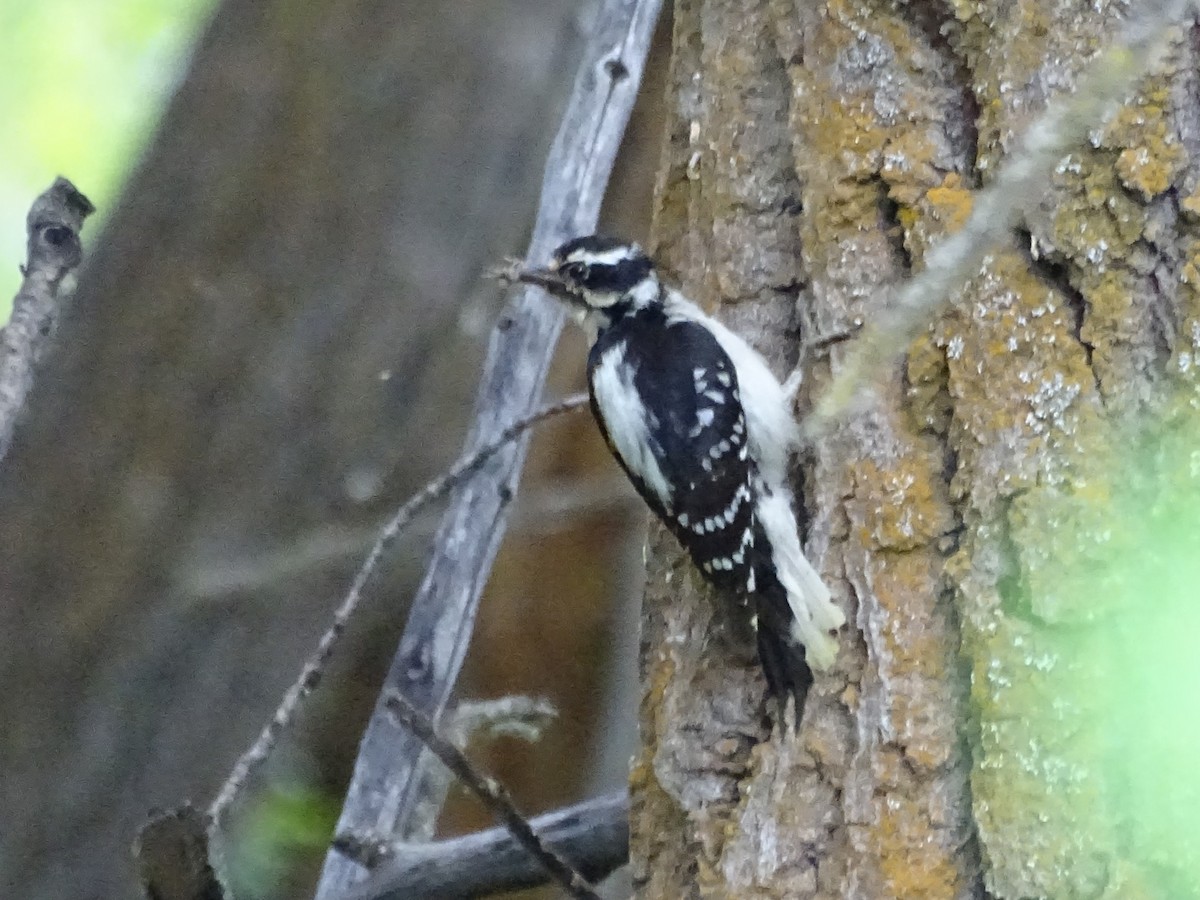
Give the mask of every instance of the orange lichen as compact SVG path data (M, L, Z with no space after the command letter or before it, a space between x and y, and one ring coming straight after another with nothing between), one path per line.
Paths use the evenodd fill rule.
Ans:
M1146 200L1167 191L1176 176L1186 156L1178 145L1162 145L1160 149L1173 151L1169 154L1165 153L1155 154L1150 147L1144 144L1134 148L1127 148L1119 154L1116 165L1116 170L1127 187L1139 191Z
M1182 145L1173 138L1166 113L1170 100L1165 85L1159 84L1149 89L1130 104L1121 107L1106 129L1101 146L1107 148L1120 148L1115 168L1124 185L1148 200L1165 192L1174 182L1187 162L1187 154Z
M940 488L935 487L927 463L917 454L910 454L899 459L894 467L884 469L870 459L859 460L852 468L857 497L863 498L862 517L858 538L867 546L896 550L910 550L928 543L947 529L948 512L941 500Z
M948 234L960 229L965 223L971 212L974 200L972 192L962 186L960 176L956 173L948 173L940 186L930 189L926 194L931 214L940 223Z
M910 675L919 674L935 677L944 675L942 664L943 657L940 632L929 627L927 619L932 609L932 587L936 584L940 562L929 552L884 553L872 564L870 573L876 601L885 613L884 626L879 636L883 644L878 648L889 673Z
M876 825L871 829L887 891L886 896L901 898L951 898L961 896L960 874L948 849L944 845L945 839L931 823L926 805L896 794L875 800Z
M932 177L918 185L919 190L910 191L892 182L890 175L886 169L884 175L892 186L892 197L899 203L908 203L899 207L898 218L905 231L906 243L915 261L921 261L932 243L938 239L961 228L969 217L974 201L974 194L963 186L960 175L954 171L943 175L931 171Z

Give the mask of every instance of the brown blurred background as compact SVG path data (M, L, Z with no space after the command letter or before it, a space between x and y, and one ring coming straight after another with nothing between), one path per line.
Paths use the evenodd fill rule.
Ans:
M488 264L522 249L535 209L544 156L575 73L588 6L564 0L463 0L437 5L321 0L300 5L228 0L219 7L150 149L102 234L84 233L90 256L73 305L0 475L0 816L0 895L25 898L128 897L134 893L128 847L148 809L191 799L204 806L295 676L386 516L459 454L487 333L504 297L481 277ZM521 693L550 698L562 715L537 745L503 738L475 755L510 786L523 810L539 812L622 782L634 739L634 662L643 514L584 413L556 420L538 434L511 529L487 591L459 694L467 699ZM325 683L270 769L271 785L301 785L331 817L422 568L436 514L423 518L389 558ZM664 23L604 214L609 231L644 239L660 142L668 30ZM314 843L286 852L287 867L267 878L277 896L304 896L323 849ZM582 341L568 332L551 377L551 396L581 388ZM473 804L453 793L442 825L446 834L490 824Z

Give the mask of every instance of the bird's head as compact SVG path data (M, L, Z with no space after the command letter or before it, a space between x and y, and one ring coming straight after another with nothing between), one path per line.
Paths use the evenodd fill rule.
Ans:
M567 304L583 324L603 328L623 317L662 302L662 292L653 262L638 245L594 235L572 239L554 250L550 264L544 268L518 270L515 277L521 282L540 286Z

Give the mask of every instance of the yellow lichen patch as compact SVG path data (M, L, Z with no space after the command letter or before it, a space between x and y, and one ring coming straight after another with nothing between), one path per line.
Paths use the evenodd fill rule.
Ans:
M1088 151L1074 154L1060 170L1058 180L1058 204L1054 215L1051 238L1053 244L1073 258L1084 260L1092 267L1103 267L1128 256L1132 245L1143 236L1148 210L1122 187L1111 154L1105 151Z
M648 666L648 670L644 679L645 687L642 703L643 711L663 710L664 701L675 675L675 665L669 653L664 649L654 655ZM643 722L643 733L651 733L650 727L653 723L653 734L660 735L666 726L662 721Z
M879 171L881 160L881 152L887 138L887 132L878 122L869 107L860 100L811 96L799 112L802 145L810 149L813 160L828 159L838 161L841 175L844 179L869 178Z
M903 755L894 748L882 745L872 757L871 770L876 783L880 788L891 789L901 787L909 778Z
M845 733L838 727L840 723L835 717L828 717L808 722L803 733L804 748L820 766L836 766L845 760L849 753Z
M1163 193L1172 185L1187 162L1187 154L1182 145L1173 138L1166 111L1170 101L1165 85L1160 84L1138 97L1135 102L1121 107L1105 131L1101 146L1120 150L1116 164L1116 170L1123 184L1128 188L1137 192L1145 199L1150 199Z
M934 130L920 121L914 125L898 132L885 145L880 175L888 184L890 198L902 208L915 206L930 188L942 182L943 175L932 162L937 153L937 146L934 140Z
M907 553L889 553L876 556L869 562L871 583L883 620L878 648L880 669L888 677L903 677L917 675L940 678L945 676L943 635L930 623L936 602L941 560L929 551ZM897 721L897 731L906 731L905 722ZM919 713L915 708L908 712Z
M859 703L861 698L861 692L857 684L850 682L846 687L839 698L841 702L852 714L857 712Z
M631 792L636 795L650 789L656 781L652 766L645 757L635 757L629 772L629 785Z
M1013 252L995 255L986 272L968 285L957 317L963 319L962 337L951 337L946 344L950 394L955 398L955 422L975 439L960 446L960 468L972 472L981 463L994 472L989 481L976 487L976 495L992 492L1002 495L1030 486L1047 476L1045 468L1032 462L1048 447L1062 447L1073 453L1077 443L1075 435L1095 393L1095 382L1084 350L1074 332L1077 315L1066 298L1031 271L1026 261ZM1064 470L1067 459L1055 456ZM983 450L1004 445L1006 451Z
M980 16L985 8L985 4L980 0L951 0L950 7L956 19L965 23Z
M865 545L894 550L910 550L928 543L945 531L948 526L948 512L930 473L919 454L910 454L897 461L896 468L883 469L870 459L862 459L855 465L853 475L857 496L863 499L859 538Z
M875 824L871 830L872 841L875 845L887 891L886 896L900 898L922 898L934 900L961 896L963 886L959 884L959 870L952 857L952 844L931 822L925 804L893 794L875 801Z
M922 741L906 744L904 749L906 758L916 766L930 772L936 771L949 762L955 749L954 745L941 742Z
M1144 144L1134 148L1127 148L1119 154L1116 165L1117 171L1126 186L1139 192L1146 200L1165 192L1170 186L1182 165L1184 154L1179 145L1162 145L1161 149L1173 151L1170 155L1156 156L1150 147Z
M947 376L944 349L936 343L931 335L922 335L911 344L906 359L907 403L904 410L911 428L916 432L929 431L940 434L945 432L951 414L950 399L945 389Z
M939 183L929 188L914 200L915 207L900 209L900 220L906 229L909 249L915 261L923 259L931 245L945 235L956 231L964 225L971 212L974 198L972 192L963 187L960 176L954 172L946 174Z
M926 195L930 210L935 219L940 222L947 233L952 233L960 229L965 223L970 214L973 204L973 194L962 186L960 176L956 173L948 173L942 185L929 190Z

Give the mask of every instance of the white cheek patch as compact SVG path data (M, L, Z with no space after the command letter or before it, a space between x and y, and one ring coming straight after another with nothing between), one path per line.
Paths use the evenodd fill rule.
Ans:
M622 299L622 295L614 292L587 291L585 295L585 301L587 305L597 309L605 309L611 307Z
M612 444L623 462L659 499L663 506L669 509L671 505L671 489L653 452L650 435L650 414L645 408L633 384L633 371L626 366L625 345L619 344L604 352L592 373L592 392Z

